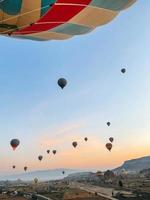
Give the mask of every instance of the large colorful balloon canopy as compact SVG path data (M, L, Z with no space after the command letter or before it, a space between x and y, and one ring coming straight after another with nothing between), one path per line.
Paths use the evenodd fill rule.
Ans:
M109 22L116 17L119 13L121 11L132 5L136 0L0 0L0 34L15 37L36 40L47 40L56 39L61 40L70 38L75 35L79 35L87 33L91 31L97 27Z

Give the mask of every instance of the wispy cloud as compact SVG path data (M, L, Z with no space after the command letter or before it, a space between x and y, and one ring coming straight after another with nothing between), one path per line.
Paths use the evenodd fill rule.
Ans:
M81 138L81 132L85 125L85 122L81 121L79 121L79 122L67 124L60 126L62 127L49 128L43 132L42 132L37 140L37 144L40 146L42 145L43 147L56 146L64 144L68 141L77 140L80 138Z

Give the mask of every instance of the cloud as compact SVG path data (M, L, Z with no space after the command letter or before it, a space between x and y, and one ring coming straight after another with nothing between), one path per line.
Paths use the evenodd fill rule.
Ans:
M81 122L72 123L68 124L66 124L58 128L57 127L53 128L49 128L40 134L40 135L37 140L37 142L38 146L42 146L46 148L46 147L53 146L59 146L65 144L66 144L67 141L72 141L73 139L78 140L80 137L81 139L81 131L84 127L85 126L85 122L81 121Z

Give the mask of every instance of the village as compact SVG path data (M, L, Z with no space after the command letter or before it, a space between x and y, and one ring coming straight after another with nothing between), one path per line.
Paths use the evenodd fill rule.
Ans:
M74 174L70 175L65 178L61 180L49 181L43 181L36 183L31 181L29 182L25 182L21 180L13 181L5 181L1 182L0 193L0 200L23 200L27 199L48 200L118 200L150 200L150 170L144 170L137 174L132 175L130 174L126 174L125 171L117 175L113 172L108 169L105 173L98 171L97 173L87 172Z

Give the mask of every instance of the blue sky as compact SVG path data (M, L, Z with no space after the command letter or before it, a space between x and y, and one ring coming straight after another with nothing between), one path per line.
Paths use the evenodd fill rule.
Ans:
M126 159L138 156L148 155L150 143L149 129L150 109L150 81L149 74L150 30L149 26L150 12L149 13L150 2L146 0L139 0L135 5L121 13L115 20L108 24L95 30L89 34L75 37L71 39L63 41L57 41L41 42L18 40L4 37L0 37L1 48L0 53L1 57L0 62L0 126L1 139L0 141L1 151L1 162L0 171L10 171L11 165L15 162L19 170L29 163L31 169L62 167L87 168L106 168L116 166ZM91 145L82 147L81 156L69 153L69 156L81 161L71 165L68 160L67 153L62 155L64 159L58 157L50 163L47 161L39 166L37 161L37 157L40 153L44 153L49 146L65 152L70 151L72 140L84 138L86 135L91 139ZM98 140L101 141L102 149L96 147L95 151L97 156L100 154L104 154L106 158L104 164L98 161L88 158L88 153L94 153L94 150L90 152ZM114 148L114 153L111 158L105 151L105 144L110 136L115 137L116 142ZM21 145L17 152L11 152L9 145L9 141L13 138L19 138L21 141ZM64 76L68 81L68 85L63 92L57 85L57 79ZM122 67L127 67L127 73L124 75L119 72ZM107 121L112 121L112 126L109 130L106 126ZM82 159L87 155L87 159L85 163L81 163ZM45 140L50 141L49 145Z

